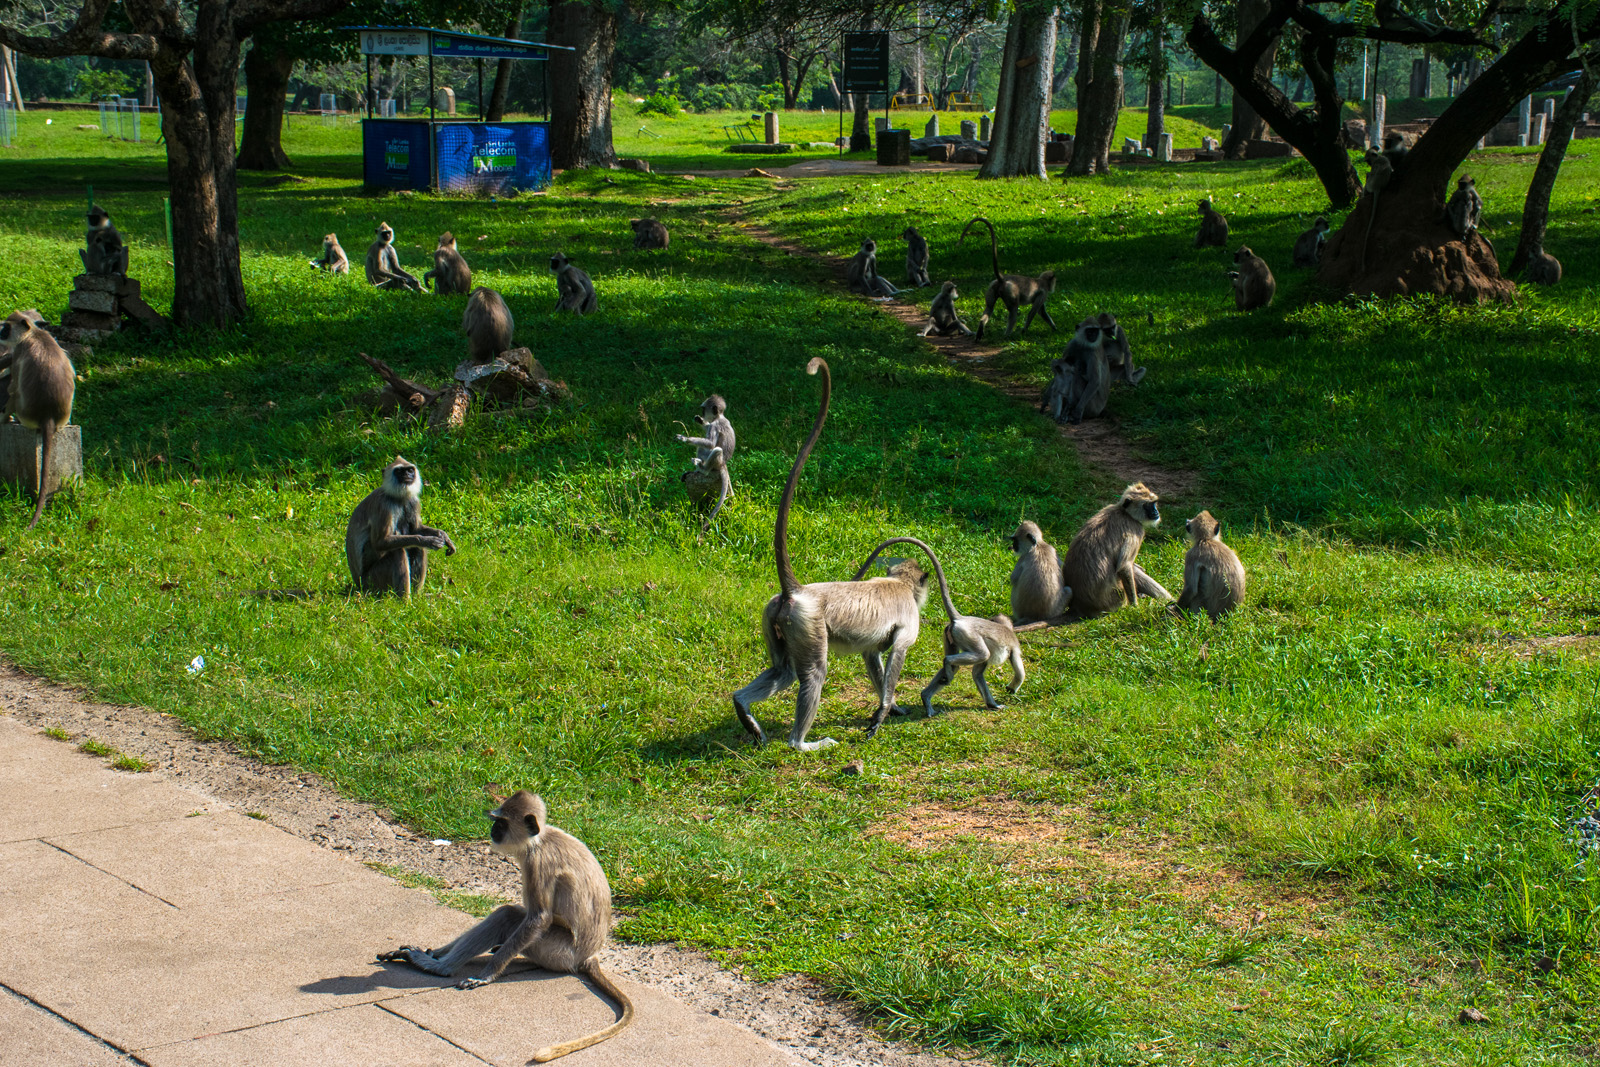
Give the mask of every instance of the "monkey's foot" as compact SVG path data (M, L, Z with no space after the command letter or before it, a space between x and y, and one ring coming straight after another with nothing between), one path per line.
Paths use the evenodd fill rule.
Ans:
M790 747L799 752L809 752L818 751L835 746L838 742L830 737L812 741L789 741Z
M924 706L925 716L927 719L941 713L931 702L925 702Z
M1004 710L1006 706L997 702L987 704L986 707L990 710Z
M897 704L892 706L888 714L894 716L904 716L912 714L911 710Z
M490 984L494 978L486 977L471 977L462 980L456 984L456 988L464 990L471 989Z
M387 962L414 963L413 954L430 955L427 950L418 946L402 946L394 950L378 954L376 958L376 962Z

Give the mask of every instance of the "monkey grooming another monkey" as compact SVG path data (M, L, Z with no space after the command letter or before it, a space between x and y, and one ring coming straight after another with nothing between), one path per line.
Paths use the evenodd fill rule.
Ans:
M1012 620L1016 624L1057 619L1067 613L1074 591L1064 582L1062 565L1055 548L1046 542L1038 525L1030 520L1023 520L1011 538L1011 547L1017 558L1010 576Z
M1007 691L1014 696L1024 682L1026 675L1021 653L1021 647L1010 619L1003 615L986 618L962 615L954 606L940 562L931 548L917 538L897 537L886 540L875 548L858 570L853 580L860 581L882 550L890 545L904 543L916 546L927 555L936 573L947 618L943 634L944 659L941 669L920 695L926 718L935 715L932 699L941 690L953 682L961 667L971 667L975 684L987 708L1000 711L1005 707L996 701L988 687L985 676L986 669L1010 662L1013 675Z
M959 317L955 302L959 297L955 281L947 281L942 284L940 292L934 297L930 307L930 322L919 336L925 337L935 334L939 336L949 336L957 333L970 337L973 333Z
M1071 608L1075 615L1090 616L1137 604L1140 595L1171 601L1171 595L1135 563L1147 530L1160 523L1157 495L1140 482L1128 486L1118 501L1101 509L1085 523L1070 545L1063 565L1063 579L1073 590Z
M918 288L930 286L929 267L930 256L927 242L915 227L907 226L901 236L908 242L906 263L908 283Z
M1315 268L1320 261L1320 256L1326 243L1326 234L1330 227L1326 217L1318 216L1311 228L1303 232L1297 239L1293 249L1293 265L1298 268Z
M87 215L86 248L79 253L86 274L97 275L126 275L128 267L128 250L120 233L111 222L109 214L97 205L89 208Z
M555 273L558 287L558 300L554 311L570 311L580 314L587 314L597 310L597 299L592 281L587 273L572 264L563 253L557 252L550 258L550 268Z
M732 491L728 466L736 449L736 435L726 415L726 401L719 395L712 394L702 402L700 414L694 420L705 428L704 437L675 436L679 442L694 445L697 450L694 468L682 475L681 480L695 505L702 506L716 493L717 498L715 506L702 525L702 535L709 528Z
M491 850L518 863L522 880L522 905L503 905L451 943L431 951L411 945L377 955L377 962L407 963L433 976L452 977L484 952L493 952L484 974L457 982L457 989L473 989L496 981L519 955L544 970L584 977L621 1008L618 1020L596 1033L536 1050L531 1062L547 1062L613 1038L633 1022L634 1008L629 998L603 971L599 956L611 928L611 889L599 861L581 840L548 822L546 806L541 797L520 789L489 813Z
M666 227L658 220L650 218L648 219L634 219L629 222L634 232L634 250L666 250L670 243L670 236Z
M1484 205L1481 196L1476 189L1474 179L1466 174L1458 179L1456 188L1453 192L1446 206L1446 219L1451 229L1459 237L1465 238L1469 232L1477 230L1480 224Z
M369 248L365 262L365 273L370 284L382 290L408 289L419 293L423 291L420 282L400 266L397 252L393 245L394 231L386 222L381 222L376 229L374 241Z
M862 241L859 250L846 266L846 285L852 290L876 298L893 298L901 291L878 272L876 254L876 242L870 237Z
M1102 313L1097 317L1086 318L1079 324L1063 356L1052 363L1053 378L1046 389L1041 411L1048 410L1056 421L1081 422L1084 417L1098 417L1104 413L1113 379L1118 377L1130 385L1137 385L1146 374L1147 368L1134 368L1126 334L1110 313Z
M1229 274L1235 293L1236 310L1249 311L1271 304L1275 293L1275 280L1266 263L1247 246L1241 246L1234 257L1237 270Z
M1243 601L1246 589L1246 573L1236 554L1220 539L1221 523L1205 510L1184 524L1192 543L1185 556L1183 589L1177 602L1177 608L1187 611L1205 610L1213 620L1237 607Z
M1209 199L1201 199L1198 203L1198 210L1201 217L1201 222L1195 237L1194 248L1211 247L1225 247L1228 242L1229 226L1225 217L1215 211Z
M877 690L879 704L866 735L873 737L895 704L895 693L905 657L919 634L921 610L928 596L928 576L912 560L900 561L890 568L889 575L862 582L821 582L802 585L794 574L787 545L788 517L801 471L823 428L831 395L831 378L827 363L819 357L811 359L806 372L823 376L822 403L810 435L799 452L779 502L774 532L774 547L780 590L764 607L761 632L771 666L731 696L738 719L757 744L765 744L766 736L750 709L753 704L768 699L799 681L795 720L787 743L798 751L814 751L836 745L835 739L806 740L817 712L831 652L862 655L869 677ZM890 653L885 666L883 652Z
M1361 271L1365 274L1370 235L1377 212L1380 193L1391 183L1393 176L1392 166L1384 154L1375 149L1368 149L1365 155L1365 160L1369 165L1369 173L1363 192L1370 195L1369 216L1363 239L1361 259Z
M41 433L42 443L35 509L27 531L37 526L47 500L46 483L53 461L55 436L58 430L70 422L76 378L72 364L53 336L44 329L46 322L36 313L14 312L0 324L0 346L5 352L4 360L10 367L7 409L22 425Z
M958 245L962 244L972 226L980 222L986 226L991 238L992 265L994 277L987 287L985 295L986 305L975 339L981 340L997 301L1003 301L1008 311L1007 338L1015 331L1019 306L1025 303L1029 305L1029 312L1023 327L1024 333L1031 324L1036 314L1040 315L1054 332L1057 328L1047 309L1047 297L1056 289L1056 271L1046 271L1036 277L1021 275L1002 275L999 267L996 229L986 217L974 217L965 227Z
M419 499L423 484L416 466L399 456L383 470L382 484L356 506L347 525L346 544L347 561L355 590L381 595L392 591L403 600L422 590L427 573L427 551L443 549L449 557L457 548L446 532L421 524Z
M323 240L321 257L311 261L311 265L319 269L335 274L348 274L350 267L348 258L334 233L328 233Z
M478 287L472 291L463 314L462 327L468 338L469 358L480 364L487 363L512 347L514 330L514 321L509 308L499 293L486 287Z
M463 257L459 254L453 233L448 231L440 235L436 249L433 254L434 267L423 275L423 283L440 295L466 294L472 291L471 271Z

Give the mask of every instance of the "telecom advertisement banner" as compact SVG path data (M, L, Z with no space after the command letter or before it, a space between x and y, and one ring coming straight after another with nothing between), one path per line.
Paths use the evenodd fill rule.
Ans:
M437 127L437 168L439 191L444 192L494 193L509 190L529 190L543 188L551 181L551 163L547 123L515 123L511 124L450 124Z
M363 164L364 182L367 187L386 187L408 189L429 189L431 180L429 149L429 126L427 122L399 120L366 120L363 124Z

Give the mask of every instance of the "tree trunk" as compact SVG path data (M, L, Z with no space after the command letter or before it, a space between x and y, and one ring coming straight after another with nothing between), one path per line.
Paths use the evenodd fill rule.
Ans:
M796 105L796 99L798 88L791 76L789 53L783 48L778 46L775 50L778 62L779 76L785 109L793 109Z
M1078 113L1072 153L1066 172L1074 176L1109 172L1109 156L1123 90L1122 70L1118 63L1129 24L1129 11L1116 0L1083 0L1082 22L1080 30L1081 51L1078 78Z
M870 114L871 94L864 91L857 91L852 94L852 117L849 147L849 152L871 151L872 145Z
M1144 143L1146 147L1156 148L1164 131L1164 114L1166 102L1167 61L1165 55L1164 24L1164 13L1161 0L1155 0L1152 6L1153 25L1150 46L1150 59L1148 68L1147 121Z
M550 0L548 41L575 48L575 52L552 50L549 61L552 166L562 169L614 166L616 160L612 134L611 107L612 74L622 13L626 5L605 0Z
M1263 138L1268 125L1243 94L1236 91L1233 98L1231 127L1229 135L1222 147L1226 159L1242 159L1248 141ZM1241 0L1238 4L1238 32L1236 38L1236 47L1246 41L1270 12L1270 0ZM1263 79L1270 82L1277 46L1275 39L1256 61L1256 72Z
M293 55L284 49L256 44L247 53L244 64L248 101L238 153L238 168L249 170L275 171L290 166L290 161L280 145L288 85L295 61Z
M1018 0L1007 30L987 160L980 169L978 178L1025 176L1047 179L1044 158L1044 139L1048 127L1056 37L1056 5L1045 0Z
M1535 252L1542 251L1547 224L1550 197L1574 129L1596 87L1596 77L1592 70L1586 68L1577 83L1555 114L1553 125L1549 132L1526 197L1519 241L1508 268L1508 273L1515 275L1524 269Z
M514 60L502 59L497 62L495 77L488 108L484 119L489 122L503 122L510 85ZM521 18L520 13L508 21L504 35L508 38L515 38L521 22Z

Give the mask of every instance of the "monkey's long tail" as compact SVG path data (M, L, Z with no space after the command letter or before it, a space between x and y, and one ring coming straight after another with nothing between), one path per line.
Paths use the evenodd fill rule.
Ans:
M987 227L991 238L991 247L994 277L998 281L1002 276L999 268L998 259L997 238L994 226L987 218L979 216L972 219L964 229L961 237L958 241L958 247L963 242L972 225L981 222Z
M821 371L823 379L823 394L820 408L810 435L800 450L780 499L774 534L774 548L780 586L785 600L791 599L801 586L793 571L787 544L788 517L801 472L821 433L828 410L831 396L831 372L826 362L820 357L815 357L807 364L807 373L813 375Z
M701 532L702 536L707 531L718 515L730 493L730 480L724 469L719 499L711 514L704 520Z
M544 1063L602 1042L618 1034L633 1022L634 1008L631 1001L604 973L597 963L584 973L590 980L621 1007L621 1016L615 1023L601 1030L581 1038L545 1047L534 1053L531 1062Z
M948 620L952 622L962 615L954 607L942 567L935 553L927 544L916 538L902 536L889 539L876 546L851 581L860 581L882 550L891 545L901 543L908 543L916 546L926 554L933 565L938 581Z
M43 442L37 489L36 505L32 519L25 530L32 530L40 520L47 496L46 487L46 480L51 469L56 425L54 419L45 419L42 425Z

